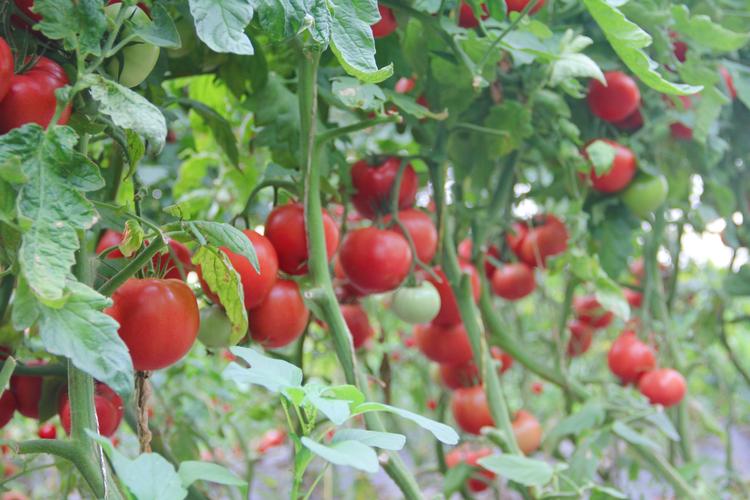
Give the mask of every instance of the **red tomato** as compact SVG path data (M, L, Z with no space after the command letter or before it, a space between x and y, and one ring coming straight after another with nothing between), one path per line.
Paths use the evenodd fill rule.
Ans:
M109 229L107 229L103 234L100 239L95 250L95 254L99 255L109 248L117 246L121 243L124 237L122 233ZM106 259L119 259L124 258L124 256L119 249L116 248L106 255Z
M527 455L537 450L541 444L542 436L542 429L540 424L536 418L530 413L524 410L518 410L512 423L513 432L519 447L523 453Z
M438 235L437 230L431 218L425 212L414 208L399 211L399 219L405 227L413 241L417 256L422 263L429 263L433 258L437 250L438 240ZM391 228L393 230L403 234L399 226L394 223ZM391 218L388 215L385 222L389 222Z
M167 245L171 248L165 253L156 255L152 258L152 262L157 273L165 279L175 279L179 280L183 279L178 266L172 256L173 253L179 261L186 278L189 272L194 269L191 259L191 254L188 248L183 244L174 240L169 240Z
M180 280L148 279L140 279L130 278L112 295L113 305L105 311L113 317L120 325L118 333L129 349L135 370L140 371L158 370L174 364L187 354L196 339L199 330L200 318L196 299L190 287Z
M40 21L42 18L42 16L36 13L31 10L34 4L34 0L14 0L17 7L27 16L35 21Z
M432 324L415 325L414 332L417 346L427 358L438 363L451 364L462 364L472 360L472 351L468 336L462 323L451 326L443 326Z
M534 273L533 269L525 263L519 262L504 265L496 269L492 277L491 286L494 293L499 296L507 300L513 301L518 300L530 294L534 291L536 285Z
M623 291L625 297L627 301L632 308L640 308L642 304L643 298L643 293L633 290L629 288L624 288Z
M490 412L483 386L478 384L477 386L456 389L452 395L451 407L455 421L464 432L479 435L482 427L489 426L494 426L494 422Z
M734 85L733 79L726 67L720 65L719 71L726 86L729 95L732 100L736 99L737 95L736 89Z
M467 362L462 364L441 364L439 369L441 378L444 384L451 389L456 389L462 387L470 387L481 383L481 377L477 367L472 359ZM500 374L505 373L513 365L513 359L509 354L505 353L494 345L491 349L492 357L501 363L498 369Z
M565 251L567 247L568 235L565 225L556 217L552 215L544 215L535 217L535 223L534 227L529 228L522 240L517 245L517 251L516 253L520 260L531 266L540 265L545 267L547 258L561 253Z
M623 190L631 181L635 174L637 169L636 158L632 151L616 142L608 139L596 139L607 143L615 149L615 156L610 169L607 173L601 175L597 175L593 167L590 172L590 178L594 189L604 193L614 193ZM588 156L584 148L584 156Z
M345 304L340 306L342 314L352 337L354 349L358 349L366 344L365 343L374 336L374 332L370 324L368 316L365 310L358 304Z
M28 418L39 419L39 405L42 393L43 377L31 375L13 375L10 380L10 389L13 393L15 400L17 411ZM46 364L46 362L36 360L26 363L27 366L40 366Z
M394 87L394 92L401 94L407 94L413 90L416 84L416 80L412 78L402 77L396 83Z
M398 25L395 16L390 8L384 6L378 5L378 9L380 13L381 19L371 26L374 39L381 38L389 35L395 31Z
M284 443L286 438L286 434L284 430L280 429L269 429L262 437L255 450L260 454L266 453L271 448L279 446Z
M506 3L508 12L521 12L527 5L531 0L506 0ZM536 4L531 9L528 14L533 14L540 10L545 4L545 0L538 0Z
M571 334L567 347L567 354L572 357L578 356L588 351L592 342L594 331L592 326L580 320L573 320L568 324Z
M339 256L338 255L334 257L334 278L335 276L334 284L336 295L340 302L345 302L357 299L367 295L352 285L346 276L341 265Z
M637 110L621 121L614 123L615 127L616 127L622 130L631 131L638 130L642 127L644 123L642 114L639 108Z
M289 203L282 206L276 207L268 216L265 227L265 236L271 243L275 249L278 256L278 267L287 274L296 275L302 275L307 273L308 269L307 263L308 257L307 238L303 205L299 203ZM329 263L339 244L339 231L337 225L327 212L323 210L322 214L326 245L326 250Z
M640 104L640 93L636 82L629 76L619 71L610 71L604 73L607 86L594 79L590 81L587 100L592 113L605 121L612 123L620 122L636 111Z
M492 454L492 450L488 448L484 448L474 451L463 448L455 448L445 455L446 467L452 468L464 462L473 467L478 467L478 460ZM469 489L473 492L480 492L485 490L489 487L488 482L494 480L496 475L488 470L484 469L480 469L474 472L467 482Z
M490 256L497 260L501 260L501 254L499 249L496 245L491 245L487 248L484 260L484 268L487 278L491 280L496 267L487 257ZM473 244L470 239L464 239L458 246L458 257L462 260L469 263L472 263Z
M461 323L460 311L452 287L440 266L433 268L434 273L441 279L439 282L427 274L426 279L433 284L438 291L441 302L440 311L437 316L433 319L433 323L440 325L453 325ZM479 298L481 285L479 276L474 266L469 263L463 261L459 261L459 265L463 273L469 274L475 303Z
M650 347L638 339L634 331L624 331L615 341L612 345L608 354L608 365L612 373L621 379L623 383L631 383L637 381L642 374L653 369L656 363L654 352Z
M680 62L685 62L686 58L686 54L688 49L688 45L683 41L679 40L679 36L675 31L670 31L669 35L673 42L672 41L673 52L676 58Z
M105 437L110 437L116 432L122 420L124 410L121 399L118 395L115 401L109 399L107 396L99 394L97 389L94 396L94 405L100 434ZM66 392L61 397L59 408L59 413L61 424L67 435L71 433L71 414L70 403ZM96 384L98 389L100 384Z
M692 140L693 134L692 128L680 122L675 122L670 125L671 134L675 139L682 140ZM677 96L681 103L682 110L687 111L692 109L693 103L691 96ZM676 106L671 99L664 97L668 107L673 108Z
M684 377L676 370L666 368L646 372L640 379L638 384L640 392L647 397L652 404L659 404L665 407L670 407L679 403L683 398L686 392L686 383Z
M580 321L586 323L595 329L607 327L612 321L614 316L612 312L603 308L594 295L586 295L588 296L576 297L573 301L573 307L576 315Z
M470 5L463 1L460 6L458 23L460 27L470 29L475 28L479 26L479 21L476 17ZM484 13L482 15L482 20L489 18L489 12L487 6L482 2L481 7Z
M0 37L0 100L1 102L9 90L14 71L14 62L12 53L9 46L3 37Z
M431 398L426 403L427 408L431 411L434 411L437 407L437 402L436 400Z
M526 237L529 231L528 225L524 222L514 222L506 236L506 241L510 249L517 255L519 255L522 242Z
M250 335L253 339L268 348L276 348L285 346L297 339L303 332L307 324L309 316L309 311L304 303L298 285L294 281L279 279L273 286L263 302L257 307L248 313Z
M254 247L258 261L260 273L256 272L248 259L231 251L225 247L220 248L227 255L235 271L239 274L243 289L245 308L250 309L258 306L266 297L273 286L276 282L279 265L277 253L269 239L250 229L243 231ZM207 283L203 280L200 268L197 269L203 290L215 304L220 304L219 297L211 291Z
M391 209L390 202L392 186L396 177L401 164L402 159L393 157L378 165L370 165L364 159L353 165L351 170L352 184L356 192L352 197L352 202L358 211L365 217L374 218L377 213L389 213ZM401 182L398 201L398 209L410 208L414 204L418 185L418 178L412 166L408 164L405 168Z
M407 241L401 234L390 230L383 230L373 227L368 227L351 231L343 241L339 255L341 265L346 277L355 288L365 294L380 293L392 290L398 287L408 275L412 260L412 253Z
M68 78L62 67L55 62L45 57L40 57L36 64L24 74L15 74L10 81L10 86L4 98L0 103L0 134L4 134L14 129L29 123L36 123L44 127L48 126L55 113L56 103L55 90L68 84ZM57 124L66 124L73 108L69 104L62 113Z
M537 381L538 382L533 382L531 385L531 392L537 395L542 394L544 390L544 387L542 383Z
M37 434L40 439L55 439L57 435L57 431L55 425L51 423L45 423L39 427Z
M11 420L16 409L16 401L14 396L11 390L5 390L0 398L0 428L4 427Z

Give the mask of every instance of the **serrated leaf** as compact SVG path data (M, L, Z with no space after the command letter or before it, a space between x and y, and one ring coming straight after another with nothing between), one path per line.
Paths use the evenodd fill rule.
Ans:
M186 488L197 481L206 481L224 485L237 486L247 486L247 483L228 469L218 464L198 461L185 461L179 464L178 473L184 487Z
M379 108L386 99L382 89L376 85L369 83L363 84L354 78L346 77L337 77L332 80L332 91L341 102L350 107L368 110L375 110Z
M282 41L300 35L305 31L309 32L314 40L323 47L327 46L330 39L331 25L331 14L325 0L259 0L257 7L259 21L264 31L275 41Z
M478 464L491 471L510 480L526 486L544 486L551 480L555 470L545 462L521 456L503 454L484 457L478 460Z
M243 55L252 55L254 51L252 44L244 32L245 28L253 18L253 4L248 0L189 0L190 11L195 21L197 35L205 44L215 52L224 53L231 53Z
M349 466L370 473L374 473L378 471L379 465L376 452L368 446L358 441L342 441L326 445L317 442L305 436L301 438L301 443L308 449L317 455L331 463L342 466Z
M35 11L42 19L38 24L39 28L46 37L55 40L62 40L65 49L71 51L77 48L84 56L88 54L97 56L101 55L101 43L107 27L106 19L102 6L101 0L36 0L32 3Z
M251 241L243 232L231 225L224 223L208 221L192 221L184 223L190 231L197 230L205 239L210 244L217 247L225 247L234 253L248 259L256 272L260 272L260 269L256 253Z
M430 419L406 410L381 403L373 402L366 402L352 407L352 414L355 415L373 411L382 411L392 413L415 423L424 429L432 433L435 438L446 444L453 445L458 443L459 436L454 429L447 425Z
M287 387L301 387L303 376L302 371L294 365L285 361L267 357L252 349L240 347L231 347L231 352L244 360L249 364L249 368L244 368L235 362L230 363L221 376L226 379L230 379L240 383L260 385L273 392L278 392Z
M737 50L745 46L750 39L750 33L738 33L730 30L711 20L711 18L705 15L696 15L690 16L689 8L685 5L673 5L671 10L674 21L674 27L675 31L688 37L697 42L700 46L717 51L729 52Z
M359 429L345 429L337 430L332 440L333 443L350 440L357 441L369 446L394 451L400 451L404 446L406 441L406 437L400 434Z
M605 81L604 75L598 65L589 57L580 53L593 42L589 37L579 35L575 35L573 31L568 29L562 38L560 44L560 54L552 63L550 78L550 85L555 86L571 78L594 78L604 83Z
M159 109L139 94L113 81L105 79L101 75L87 74L81 81L88 86L92 97L100 106L99 111L110 117L117 126L134 131L148 141L153 149L160 151L165 144L167 129L165 118Z

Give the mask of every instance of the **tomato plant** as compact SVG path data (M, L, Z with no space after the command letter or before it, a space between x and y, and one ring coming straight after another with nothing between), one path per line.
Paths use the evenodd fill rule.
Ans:
M396 289L404 280L409 272L413 257L412 252L405 238L400 234L390 230L383 230L373 227L368 227L355 230L349 233L344 240L341 246L339 257L344 274L354 288L364 293L379 293Z

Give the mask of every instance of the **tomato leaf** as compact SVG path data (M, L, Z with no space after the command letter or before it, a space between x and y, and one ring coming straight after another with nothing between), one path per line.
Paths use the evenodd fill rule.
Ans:
M588 37L574 34L573 30L567 30L560 42L559 56L552 62L550 78L550 85L555 86L564 82L569 79L582 78L593 78L605 83L604 75L598 65L589 57L580 53L594 41Z
M382 411L392 413L411 421L428 431L432 433L435 438L446 444L453 445L458 443L459 436L454 429L447 425L430 419L406 410L381 403L375 402L366 402L361 404L353 406L351 410L353 415L374 411Z
M629 443L643 446L653 450L658 450L657 444L651 439L636 431L631 427L620 421L615 421L612 427L613 432L622 439Z
M363 84L354 78L348 77L337 77L332 80L332 91L341 102L347 106L367 110L375 110L381 107L386 98L381 88L374 84L368 83Z
M669 439L676 442L680 441L680 436L675 428L673 424L664 411L658 411L645 417L645 420L649 421L665 435Z
M732 31L711 20L711 18L705 15L696 15L690 16L689 8L685 5L673 5L671 10L674 21L674 30L690 38L702 46L715 51L729 52L737 50L745 46L750 39L750 33L740 33Z
M729 98L725 95L715 86L709 86L701 94L701 98L696 105L695 118L695 124L693 128L693 137L699 144L705 144L709 134L710 129L715 125L720 115L723 106L731 102Z
M147 43L160 47L167 48L180 48L182 44L180 37L174 22L165 7L159 3L154 3L151 7L151 18L152 22L141 26L135 25L133 31L134 34Z
M586 152L589 159L594 168L596 175L600 176L607 173L611 170L616 155L616 151L614 147L606 142L601 140L597 140L586 146Z
M183 486L187 488L196 481L206 481L225 485L247 487L247 482L238 477L230 470L218 464L198 461L185 461L179 464L178 472Z
M342 425L350 416L350 407L349 402L344 400L328 397L326 393L327 387L321 384L314 382L310 382L304 386L305 399L322 413L336 425Z
M228 121L212 108L198 101L190 99L178 99L180 104L187 106L197 113L210 129L214 138L230 160L234 166L239 166L239 152L237 146L237 140L231 127Z
M735 88L737 92L737 97L746 107L750 108L750 67L730 61L723 61L722 63L727 69L732 77Z
M101 0L36 0L32 3L35 11L43 19L38 23L38 27L45 36L53 40L62 40L66 50L73 50L78 49L83 56L89 54L97 56L101 56L101 43L105 36L107 24Z
M461 489L472 474L475 468L465 462L461 462L455 466L450 468L445 476L443 488L443 493L446 498L450 498L452 494L457 492Z
M684 84L673 83L665 79L655 70L658 66L642 49L648 47L652 41L651 36L625 17L622 12L605 0L583 0L590 13L602 30L613 49L625 65L647 85L657 91L669 94L683 95L697 93L703 87Z
M390 90L385 90L385 94L389 100L395 104L402 111L418 119L429 118L437 120L445 120L448 116L447 111L436 113L432 112L430 109L419 103L411 96L400 94Z
M253 16L253 4L248 0L189 0L190 11L195 21L196 32L199 38L214 52L225 53L231 53L243 55L252 55L254 51L252 44L244 32L245 28L250 22Z
M335 442L329 445L324 445L305 436L301 438L301 442L306 448L327 461L336 465L349 466L370 473L374 473L378 471L379 465L375 450L363 443L353 440Z
M545 441L550 442L554 442L563 437L569 435L577 436L588 430L594 429L601 425L605 421L606 415L605 409L601 403L596 401L589 401L579 411L561 420L545 437Z
M233 361L223 372L223 378L233 380L239 384L251 384L260 385L273 392L278 392L289 387L301 387L303 376L302 371L294 365L285 361L267 357L252 349L241 347L231 347L230 351L247 362L251 366L244 368Z
M487 469L510 480L526 486L544 486L553 478L554 470L550 465L545 462L525 457L505 454L484 457L478 460L478 464Z
M351 428L346 428L337 430L332 440L332 443L351 440L360 442L366 445L392 451L400 451L404 446L406 441L406 437L400 434Z
M0 371L0 395L8 388L9 381L17 364L15 359L11 356L9 356L4 360L2 369Z
M187 227L188 232L197 231L204 237L206 242L217 247L226 247L231 251L249 260L255 271L260 272L259 264L255 250L252 244L246 235L241 231L233 226L225 223L206 221L192 221L184 223Z
M301 34L308 31L315 42L324 46L328 44L330 37L331 14L325 0L260 0L257 7L258 13L258 19L265 32L275 41L283 41Z

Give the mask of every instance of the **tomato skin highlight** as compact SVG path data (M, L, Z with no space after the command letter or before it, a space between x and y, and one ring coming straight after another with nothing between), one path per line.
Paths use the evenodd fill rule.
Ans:
M422 263L430 263L434 257L437 250L438 242L438 235L437 230L429 215L418 209L411 208L399 212L399 219L413 240L416 256ZM403 235L400 227L394 222L391 228ZM390 222L390 216L385 218L386 223Z
M536 287L536 283L533 269L525 263L517 262L498 267L492 276L491 285L492 291L497 295L507 300L514 301L525 297L532 293Z
M496 475L490 471L482 468L478 465L478 460L492 454L492 450L488 448L484 448L474 451L463 448L456 448L445 454L446 467L452 468L464 462L473 467L477 468L477 471L473 473L467 481L470 491L477 493L485 490L490 486L486 483L495 479Z
M472 359L471 345L466 331L463 324L448 326L443 326L432 323L423 325L415 325L414 333L419 350L429 359L442 364L461 364L466 363Z
M433 319L433 323L440 325L449 326L461 323L461 319L460 312L455 295L451 286L445 274L439 266L432 269L436 275L441 279L438 283L432 276L427 275L427 280L437 289L440 296L441 304L440 310L437 316ZM460 261L459 266L462 272L469 274L473 293L474 301L477 302L480 294L480 279L475 267L467 262Z
M686 383L684 378L677 370L666 368L646 372L639 380L638 385L640 392L648 398L651 404L659 404L665 407L670 407L676 405L684 398L686 391Z
M354 349L358 349L364 346L368 340L374 336L374 331L371 325L366 311L358 304L345 304L340 306L341 311L351 335Z
M398 26L395 16L390 8L384 6L378 5L378 9L382 18L371 26L372 32L374 38L382 38L387 36L394 32Z
M608 364L610 371L620 379L625 384L637 381L641 375L653 369L656 364L655 354L651 348L637 338L635 332L627 330L623 332L615 341L612 345L608 354Z
M619 71L611 71L603 73L607 84L606 86L594 78L590 81L587 99L589 107L593 114L605 121L612 123L620 122L636 111L641 102L640 92L634 79Z
M601 175L597 175L593 167L590 172L590 177L593 188L597 191L610 194L618 192L624 189L628 186L635 175L637 170L637 164L635 156L630 149L614 141L607 139L596 139L610 145L615 151L615 156L609 171Z
M9 87L5 96L0 103L0 134L4 134L14 129L29 123L35 123L43 127L47 127L54 116L57 102L54 91L68 84L68 78L62 67L55 62L45 57L40 57L35 65L25 73L15 75L11 78ZM63 111L57 123L61 125L66 124L72 111L72 107L68 105Z
M140 279L131 278L115 291L112 297L113 305L105 311L121 325L118 332L130 351L135 370L140 371L158 370L174 364L187 354L197 337L200 323L200 317L196 299L190 287L180 280Z
M256 272L249 260L225 247L219 249L226 254L233 267L240 277L244 294L244 302L246 309L251 309L260 305L266 297L276 282L279 266L277 254L271 242L264 236L252 230L247 229L242 231L252 244L255 250L258 261L260 273ZM214 293L203 279L200 268L197 269L203 290L214 303L220 304L219 296Z
M265 236L272 244L278 257L278 266L283 272L293 275L305 275L308 271L308 248L304 214L304 208L301 203L296 202L277 207L269 214L265 226ZM339 240L339 231L337 225L328 213L324 209L322 213L328 261L330 261L338 246Z
M253 339L267 348L278 348L287 345L295 340L303 333L309 318L309 311L303 301L299 287L295 281L280 279L275 283L266 297L260 305L249 311L248 317L250 334Z
M390 157L380 165L370 165L364 159L352 165L351 174L352 182L355 192L351 199L357 211L365 217L372 219L379 213L388 213L392 210L390 205L391 189L401 164L401 158ZM414 205L418 184L418 178L411 164L407 164L403 173L398 198L398 209L410 208Z
M536 418L530 413L524 410L519 410L516 414L512 423L513 432L519 447L524 454L528 455L538 449L541 443L542 437L542 427Z
M478 385L472 387L456 389L452 395L451 406L454 418L459 427L465 432L479 436L482 427L489 426L494 426L494 422L492 418L484 390L483 385Z
M12 418L15 412L16 408L16 401L14 396L11 390L5 390L0 397L0 428L4 427Z
M9 46L4 38L0 36L0 100L1 102L9 90L14 71L14 62L13 55Z
M356 289L365 294L380 293L395 289L404 281L410 270L412 259L412 253L407 241L401 234L390 230L383 230L373 227L369 227L351 231L344 240L339 253L339 259L345 276Z

